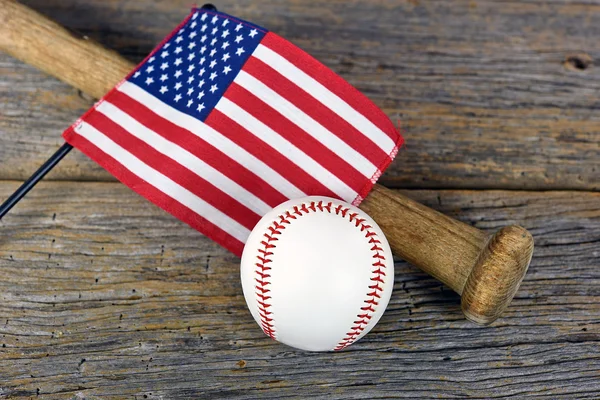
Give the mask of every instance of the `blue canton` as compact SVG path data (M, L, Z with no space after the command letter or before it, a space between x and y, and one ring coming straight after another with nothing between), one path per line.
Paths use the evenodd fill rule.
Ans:
M224 93L258 45L266 33L265 29L222 13L196 9L189 21L161 47L157 49L145 63L138 67L129 80L172 107L203 121L206 119Z

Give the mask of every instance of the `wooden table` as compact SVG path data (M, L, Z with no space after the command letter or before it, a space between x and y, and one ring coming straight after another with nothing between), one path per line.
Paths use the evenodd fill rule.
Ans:
M241 398L463 398L530 397L553 399L600 398L600 80L600 4L596 1L356 1L221 1L216 5L222 10L264 25L302 46L373 99L393 120L401 119L407 144L380 182L447 214L489 232L515 222L531 230L537 244L530 270L510 309L490 327L479 327L463 319L457 295L407 263L397 260L394 295L385 315L375 329L360 342L341 353L303 353L265 338L246 308L239 280L239 259L133 193L76 150L0 223L0 398ZM92 104L92 99L8 56L0 54L0 199L4 199L62 143L60 133ZM24 3L138 62L188 13L189 1L28 0Z

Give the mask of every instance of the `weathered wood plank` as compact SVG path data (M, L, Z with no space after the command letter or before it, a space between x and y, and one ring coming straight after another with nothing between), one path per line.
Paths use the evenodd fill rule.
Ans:
M600 118L597 112L600 71L593 61L600 59L600 4L596 2L547 1L507 2L490 1L373 1L295 1L257 0L250 3L225 0L217 5L222 9L267 26L308 50L367 94L395 120L400 118L408 144L383 179L388 186L448 188L600 189ZM59 134L92 103L73 90L3 54L0 58L0 114L0 179L24 179L61 143ZM187 13L188 1L130 1L78 0L56 1L25 0L32 7L124 54L133 61L139 60ZM54 179L113 180L110 176L80 154L73 154L49 177Z
M117 183L45 182L38 187L0 223L0 397L89 398L102 395L111 398L283 398L292 396L326 398L489 398L507 396L555 399L597 398L600 388L600 193L575 192L455 191L403 191L406 195L489 232L509 223L521 223L534 234L537 246L528 276L507 313L490 327L479 327L462 319L458 296L404 262L397 261L395 289L389 308L374 331L342 353L313 354L294 351L265 337L247 311L239 282L238 259ZM0 200L16 188L17 182L0 182Z

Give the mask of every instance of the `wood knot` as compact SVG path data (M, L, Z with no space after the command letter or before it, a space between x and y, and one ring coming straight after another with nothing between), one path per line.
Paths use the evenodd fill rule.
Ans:
M570 70L579 72L587 70L593 64L593 60L588 54L584 53L574 54L568 55L565 59L563 63L564 67Z

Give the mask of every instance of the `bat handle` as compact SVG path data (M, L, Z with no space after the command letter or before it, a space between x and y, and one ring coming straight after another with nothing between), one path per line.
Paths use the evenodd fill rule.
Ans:
M359 207L365 211L378 223L386 235L394 254L410 262L441 281L461 295L462 310L467 319L479 324L489 324L499 317L512 300L527 270L533 251L533 238L527 230L519 226L507 226L491 236L476 228L451 218L418 203L398 193L376 184L372 191Z

